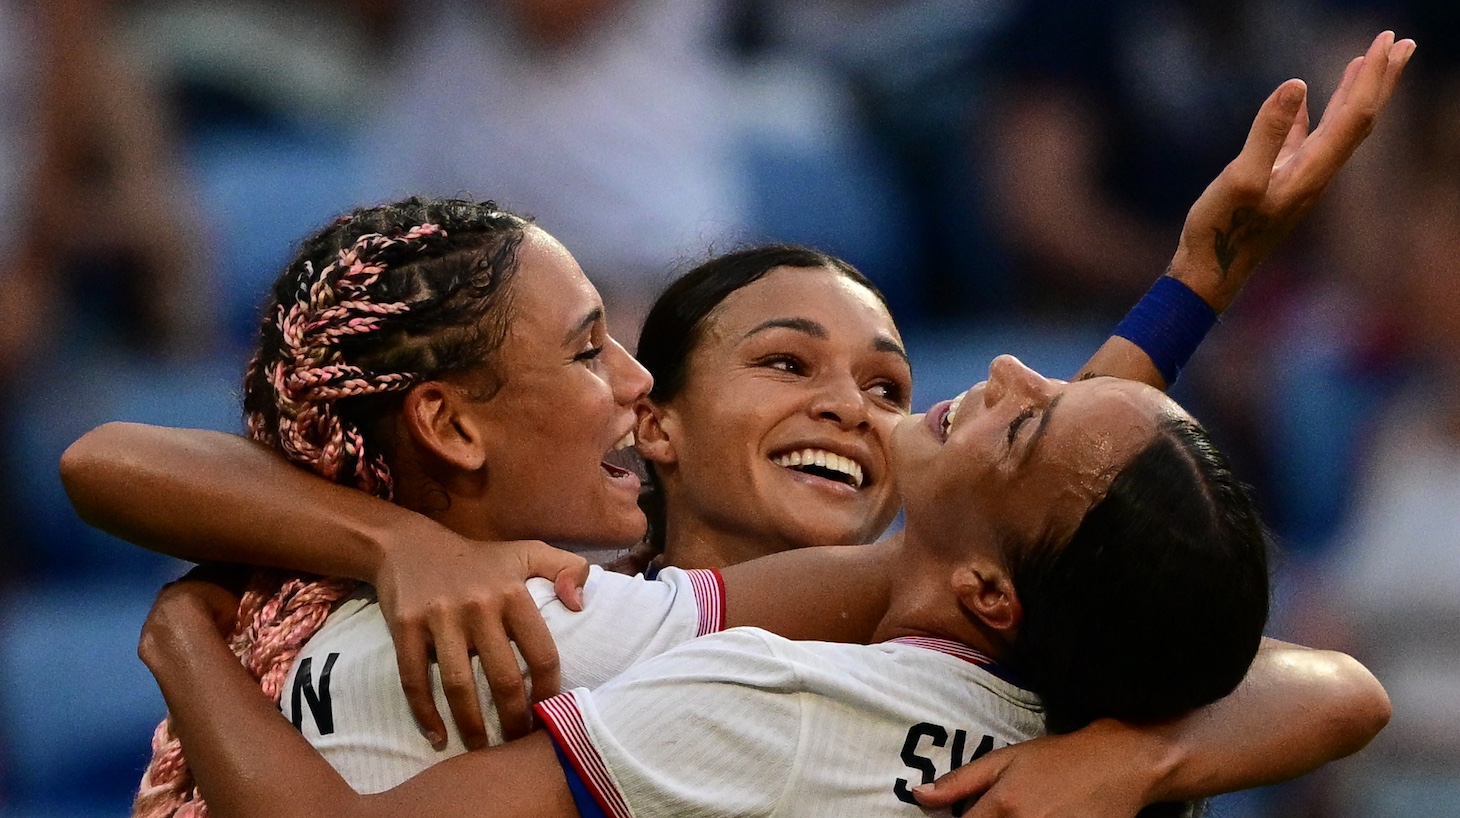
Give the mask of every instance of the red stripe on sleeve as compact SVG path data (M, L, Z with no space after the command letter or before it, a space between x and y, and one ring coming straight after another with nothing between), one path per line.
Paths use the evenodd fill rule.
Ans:
M699 610L699 622L696 635L700 636L721 631L725 626L725 589L723 577L717 569L694 569L685 572L690 581Z
M633 818L625 800L610 776L606 765L590 738L573 690L535 704L535 712L573 764L598 803L611 818Z

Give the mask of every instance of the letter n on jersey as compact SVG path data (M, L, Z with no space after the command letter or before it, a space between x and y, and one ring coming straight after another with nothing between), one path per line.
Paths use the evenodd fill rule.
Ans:
M302 704L306 702L320 735L328 735L334 732L332 705L330 694L330 678L332 669L340 653L328 653L319 680L318 689L316 689L313 677L312 657L305 657L300 660L292 691L291 700L294 727L302 730Z

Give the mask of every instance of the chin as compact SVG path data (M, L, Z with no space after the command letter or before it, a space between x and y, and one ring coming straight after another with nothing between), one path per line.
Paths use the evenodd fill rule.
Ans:
M575 536L563 538L585 548L622 549L631 547L642 541L647 532L647 521L643 513L635 506L632 513L615 514L610 517L599 516L601 523L590 531L578 531Z
M882 532L882 528L871 532L863 519L851 520L829 517L817 520L800 519L795 526L791 528L786 539L795 548L861 544L874 541Z

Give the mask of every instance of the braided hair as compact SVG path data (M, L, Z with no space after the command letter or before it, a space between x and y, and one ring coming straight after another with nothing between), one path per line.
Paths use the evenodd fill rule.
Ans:
M492 355L505 340L510 309L510 282L528 221L487 202L413 198L402 202L360 209L342 217L309 238L276 283L263 315L258 348L246 372L243 404L249 436L320 476L390 500L393 486L384 451L373 430L377 422L398 408L404 392L417 383L468 370L483 370L488 398L502 383L490 367ZM230 647L272 700L278 703L286 675L302 645L319 629L334 603L354 590L356 582L271 571L256 571L244 593ZM152 760L144 774L132 811L139 818L202 818L208 812L188 769L169 718L154 731Z

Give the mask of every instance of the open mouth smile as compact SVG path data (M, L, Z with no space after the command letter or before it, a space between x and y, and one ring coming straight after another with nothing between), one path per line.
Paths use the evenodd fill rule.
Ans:
M865 471L863 466L855 460L823 449L808 447L771 457L772 463L792 470L848 485L854 489L859 489L863 487Z
M633 476L637 479L637 475L631 466L638 453L633 448L635 442L635 437L632 430L619 440L601 462L600 467L612 478L621 479Z

